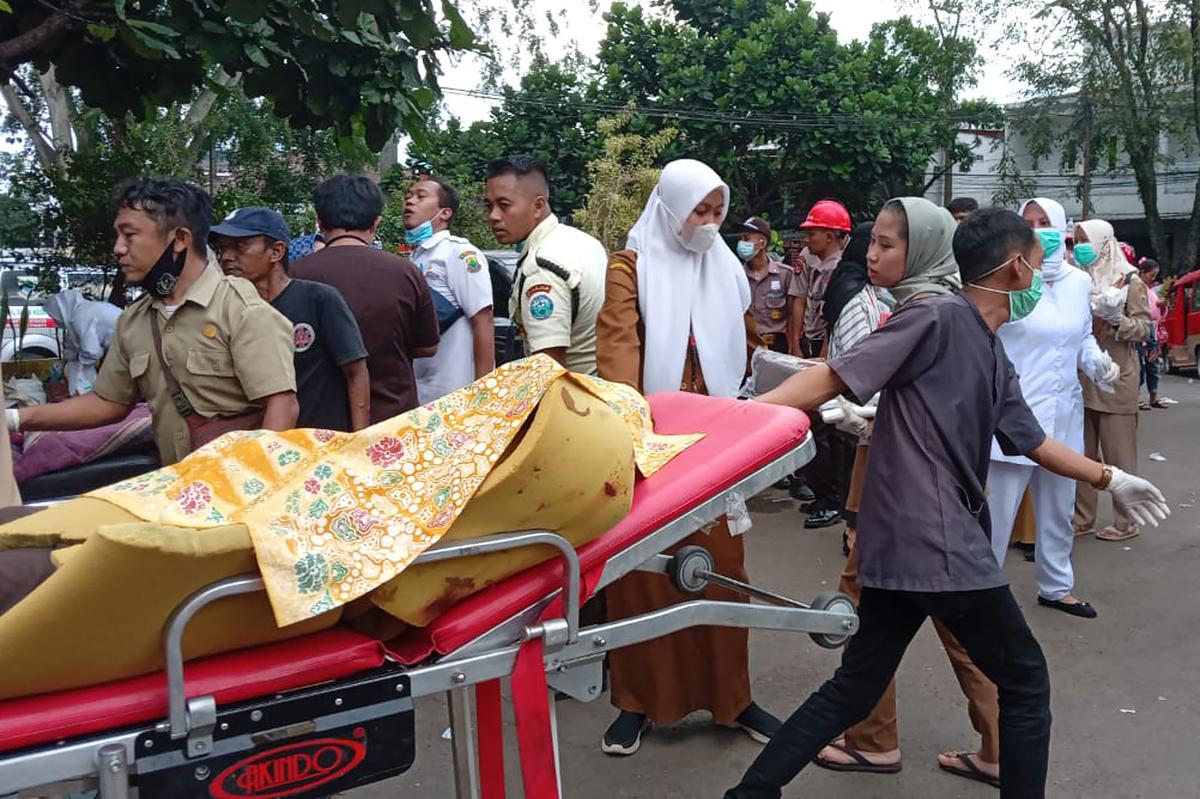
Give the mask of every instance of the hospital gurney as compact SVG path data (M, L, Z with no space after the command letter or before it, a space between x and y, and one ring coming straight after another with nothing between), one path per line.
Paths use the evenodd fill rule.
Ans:
M560 794L553 702L547 701L547 686L584 702L600 696L604 653L692 626L713 625L807 632L822 646L837 647L858 628L853 606L842 594L822 594L809 606L714 575L706 551L696 546L665 554L688 535L725 514L731 496L752 496L809 461L814 451L804 414L784 408L684 394L663 394L650 399L657 432L705 432L707 436L635 488L633 508L613 529L576 550L557 535L536 531L507 533L435 547L420 558L427 562L531 545L554 546L559 556L476 593L443 613L434 623L385 644L346 628L182 663L180 639L192 614L212 601L263 589L257 575L228 579L202 589L178 607L164 632L167 671L97 686L0 701L0 798L42 796L95 785L102 799L128 797L245 797L321 796L405 772L415 759L414 699L440 693L449 695L457 796L503 795L498 678L511 675L526 796L539 797ZM662 573L684 592L699 592L710 579L772 602L765 604L693 600L629 619L579 629L579 601L635 569ZM478 699L478 738L472 721L473 699Z

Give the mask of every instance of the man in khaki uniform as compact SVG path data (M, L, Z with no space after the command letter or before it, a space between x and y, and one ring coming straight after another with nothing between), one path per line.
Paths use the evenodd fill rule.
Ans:
M772 232L768 223L761 217L752 216L736 228L739 239L736 246L737 256L744 262L752 296L751 307L763 345L775 352L786 354L792 351L799 352L800 323L793 319L793 305L796 297L801 296L799 281L794 270L789 266L771 258L767 252Z
M150 404L155 441L164 465L179 461L193 450L188 422L178 407L183 404L205 420L263 411L262 428L282 431L294 427L298 413L293 362L292 325L259 296L253 285L242 279L223 276L218 266L209 260L206 243L211 223L211 201L206 192L192 184L169 178L133 183L118 195L114 252L128 283L141 286L146 294L123 312L118 321L115 339L104 361L93 391L59 403L8 411L9 429L58 430L91 428L119 421L142 398ZM173 396L161 362L165 361L184 398ZM156 346L153 324L161 336L161 360Z
M549 208L549 189L544 165L527 155L515 155L496 160L489 166L485 199L493 234L500 243L523 245L510 301L511 317L525 337L530 355L541 351L576 373L596 375L596 320L604 300L608 256L601 242L581 231L560 223Z

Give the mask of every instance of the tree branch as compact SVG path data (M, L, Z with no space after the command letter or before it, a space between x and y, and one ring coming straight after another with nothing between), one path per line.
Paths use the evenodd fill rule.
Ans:
M52 64L46 72L38 74L50 118L51 138L54 148L60 153L72 152L74 148L73 135L73 121L67 92L56 80L54 68Z
M184 120L184 128L192 135L186 147L189 163L195 164L209 145L209 137L204 135L198 130L214 107L222 92L207 86L190 106ZM231 76L219 67L213 79L225 92L231 89L241 82L241 73Z
M90 4L90 0L72 0L67 6L50 14L34 27L20 34L0 42L0 64L10 69L30 59L36 49L49 39L74 24L73 18Z
M60 154L56 150L39 126L20 97L9 83L0 84L0 93L14 117L19 121L33 144L37 159L46 172L52 173L60 169L65 165Z

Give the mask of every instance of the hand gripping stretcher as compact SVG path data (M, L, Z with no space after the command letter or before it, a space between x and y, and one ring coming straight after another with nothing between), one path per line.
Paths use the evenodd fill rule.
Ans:
M553 545L560 556L519 573L456 604L429 627L416 629L386 645L365 635L338 628L290 640L182 663L180 641L189 619L200 608L221 598L263 589L257 575L227 579L198 591L177 608L164 633L166 673L0 702L0 799L52 795L84 787L98 788L100 799L206 797L214 799L323 796L404 773L415 759L414 700L443 692L449 697L457 797L503 797L504 788L499 678L510 676L525 796L538 799L561 795L554 710L547 686L584 702L600 696L604 653L694 626L709 625L807 632L822 646L837 647L858 629L854 607L842 594L823 594L810 606L713 574L711 557L701 547L684 547L671 556L665 551L724 514L731 495L752 496L811 460L814 448L805 416L791 409L684 394L662 394L650 398L658 433L705 432L707 436L635 488L632 509L618 525L577 550L557 535L539 531L507 533L432 548L420 560L441 560L529 545ZM635 569L662 573L684 592L697 593L711 580L772 604L691 600L636 617L579 629L579 601Z

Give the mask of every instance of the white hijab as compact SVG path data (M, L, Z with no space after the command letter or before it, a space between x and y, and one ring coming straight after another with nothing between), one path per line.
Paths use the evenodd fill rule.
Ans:
M1067 230L1065 210L1062 205L1052 199L1037 197L1022 202L1018 210L1018 214L1023 214L1029 204L1035 204L1043 210L1050 222L1052 228L1057 229L1062 235L1062 241L1059 247L1054 253L1046 254L1043 261L1042 271L1044 279L1052 282L1058 280L1066 270L1070 268L1064 261L1066 250L1066 239L1071 233Z
M721 188L728 211L729 188L710 167L698 161L686 159L667 164L639 219L629 233L627 247L637 252L639 309L645 329L642 384L645 394L680 389L690 330L695 338L702 371L709 395L735 397L744 375L746 359L744 316L752 297L743 265L720 236L704 254L685 249L680 237L681 229L694 208L714 189Z
M1098 260L1089 268L1093 283L1093 296L1114 286L1117 280L1123 276L1137 271L1135 267L1129 264L1123 255L1111 224L1101 219L1090 219L1078 223L1077 227L1083 228L1089 241L1094 245L1099 256Z

